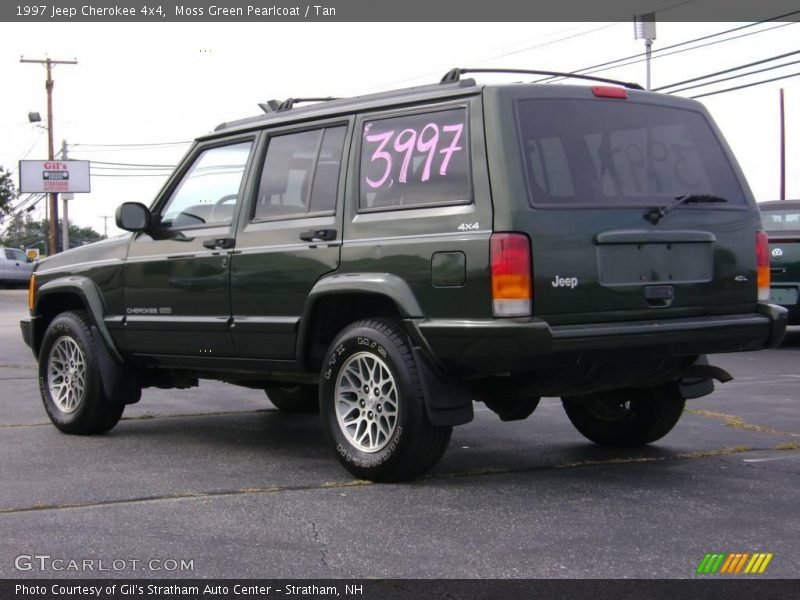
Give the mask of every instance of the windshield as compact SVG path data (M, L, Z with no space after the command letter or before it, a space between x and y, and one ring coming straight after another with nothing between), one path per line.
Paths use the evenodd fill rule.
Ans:
M762 222L765 230L770 231L796 231L800 230L800 208L790 210L768 210L762 211Z
M517 106L517 118L531 203L538 205L555 205L574 204L589 205L648 206L665 203L685 194L709 194L726 198L728 206L745 204L744 197L730 164L707 121L700 113L689 110L619 101L552 99L521 100Z

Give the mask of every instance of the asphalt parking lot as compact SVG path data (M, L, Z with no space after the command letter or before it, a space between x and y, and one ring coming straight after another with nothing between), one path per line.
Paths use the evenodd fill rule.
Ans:
M18 319L26 312L26 291L0 289L0 577L94 577L99 573L15 568L19 555L46 555L67 560L143 561L101 576L139 577L400 578L693 578L706 552L774 552L764 577L797 577L800 543L800 332L792 332L780 350L717 356L711 360L737 377L710 397L690 402L684 418L667 438L644 450L624 451L599 448L584 440L570 425L557 399L544 399L530 420L506 424L478 404L474 422L456 429L446 457L427 478L407 484L379 485L353 481L327 447L317 417L280 414L259 392L203 381L199 388L178 391L146 390L140 403L129 407L119 425L106 436L76 437L61 434L49 424L38 394L35 361L19 335ZM141 566L151 560L192 560L190 571L156 571Z

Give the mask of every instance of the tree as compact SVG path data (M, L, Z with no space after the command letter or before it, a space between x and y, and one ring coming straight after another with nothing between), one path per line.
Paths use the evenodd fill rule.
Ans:
M49 228L49 223L47 219L35 221L28 216L17 215L12 217L2 236L0 243L5 246L19 248L38 248L40 253L44 254ZM70 249L103 239L102 235L90 227L80 227L71 224L69 227ZM62 229L60 220L57 229L59 246L61 247Z
M0 219L11 212L12 206L12 202L18 197L11 173L1 166L0 167Z

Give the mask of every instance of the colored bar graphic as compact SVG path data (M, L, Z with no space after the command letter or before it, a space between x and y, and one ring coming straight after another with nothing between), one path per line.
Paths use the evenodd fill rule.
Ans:
M758 572L759 574L764 573L765 570L767 566L772 559L774 554L772 553L768 553L770 554L767 554Z
M743 574L761 574L765 572L767 566L772 559L774 555L773 553L757 553L751 554L746 552L744 553L706 553L696 570L696 574L740 574L744 568Z
M761 555L757 553L752 556L752 557L750 561L745 569L745 574L749 574L752 572L755 565L761 559Z
M730 571L732 572L739 573L750 555L749 553L744 553L735 568L735 570Z
M718 570L726 556L726 554L719 554L718 557L714 563L712 567L711 572L712 574L717 573Z
M736 555L732 554L729 554L727 559L724 563L721 569L720 573L725 573L732 572L732 568L735 563L735 559Z
M705 570L708 563L710 561L711 555L710 553L706 553L703 559L698 567L696 571L697 574L708 572Z

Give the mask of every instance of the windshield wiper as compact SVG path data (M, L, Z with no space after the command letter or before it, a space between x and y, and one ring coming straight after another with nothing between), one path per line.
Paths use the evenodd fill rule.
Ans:
M679 206L685 203L722 203L727 202L726 198L710 194L685 194L680 196L676 196L674 202L660 207L655 207L651 209L644 214L644 218L651 223L655 225L665 216Z

